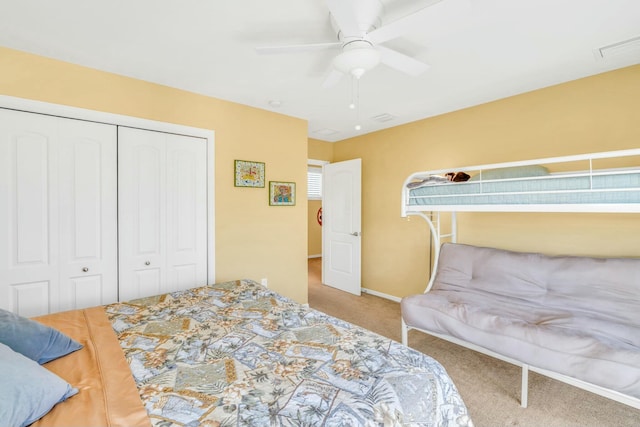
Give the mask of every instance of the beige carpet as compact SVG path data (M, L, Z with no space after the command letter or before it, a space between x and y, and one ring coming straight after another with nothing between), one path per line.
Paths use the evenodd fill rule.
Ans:
M518 426L545 427L606 427L640 426L640 410L610 400L534 373L529 375L529 406L525 409L519 406L521 370L516 366L412 330L409 334L409 346L435 358L445 367L457 386L477 427ZM398 303L370 295L355 296L321 284L320 280L321 258L309 259L309 303L311 307L368 329L400 342L400 308Z

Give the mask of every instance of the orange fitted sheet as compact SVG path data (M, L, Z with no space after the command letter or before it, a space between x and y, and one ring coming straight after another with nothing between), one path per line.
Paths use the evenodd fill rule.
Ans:
M132 427L152 425L143 406L129 367L110 323L102 306L87 309L70 311L33 318L66 334L85 346L80 350L48 363L43 366L56 374L78 389L79 393L54 407L48 414L32 425L51 427L121 426Z

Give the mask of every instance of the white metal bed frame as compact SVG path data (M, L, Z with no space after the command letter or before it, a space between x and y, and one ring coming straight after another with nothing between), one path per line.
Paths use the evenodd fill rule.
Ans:
M455 204L445 205L409 205L410 189L406 186L411 182L427 176L440 175L453 171L480 173L480 179L477 183L482 183L482 172L491 169L536 165L546 165L582 161L588 162L588 169L578 174L572 173L572 176L588 176L591 182L594 175L601 173L593 168L593 160L640 156L640 149L622 150L569 156L456 168L443 169L413 173L403 182L402 195L402 217L418 216L426 221L431 232L433 249L433 266L430 278L424 293L429 293L436 276L441 244L443 239L448 239L453 243L457 242L457 225L456 212L574 212L597 213L640 213L640 203L578 204L481 204L459 205ZM521 393L521 406L526 408L528 404L528 372L532 371L608 398L635 408L640 409L640 399L565 375L526 364L518 360L510 358L480 346L454 337L408 326L402 318L402 343L408 346L408 331L413 329L479 352L518 366L522 368ZM451 227L448 233L442 235L440 212L451 212ZM640 161L637 167L625 169L623 173L640 172ZM596 191L622 191L614 189L599 189ZM639 191L639 187L625 189L631 191ZM514 193L489 193L495 195Z

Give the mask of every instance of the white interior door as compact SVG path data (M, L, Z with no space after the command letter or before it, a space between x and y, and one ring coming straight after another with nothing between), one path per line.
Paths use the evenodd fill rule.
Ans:
M323 248L322 277L323 283L357 295L361 295L361 158L347 161L328 164L323 167L323 223L322 232Z
M119 272L120 300L127 300L154 295L206 284L207 278L207 236L206 143L205 139L123 127L118 130L119 232L120 239Z

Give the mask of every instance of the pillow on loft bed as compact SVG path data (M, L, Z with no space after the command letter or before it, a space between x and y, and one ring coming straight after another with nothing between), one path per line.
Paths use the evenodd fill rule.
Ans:
M509 179L529 177L542 176L549 175L549 171L546 167L539 165L528 165L524 166L518 166L485 170L480 173L476 174L469 179L469 181L479 181L482 174L482 180L492 180Z
M430 185L441 184L447 184L453 182L447 178L443 176L433 175L426 176L416 177L416 181L409 182L406 186L407 188L412 189Z
M82 348L82 345L69 337L52 328L0 308L0 343L4 344L16 352L20 353L40 364L43 364L73 352Z
M444 176L435 175L419 176L414 178L416 179L405 186L410 189L413 189L426 186L438 184L448 184L454 182L464 182L469 180L470 176L464 172L449 172L444 174Z
M77 389L70 386L67 382L32 360L15 351L0 342L0 395L0 418L2 425L23 427L33 423L45 415L57 404L78 393Z

